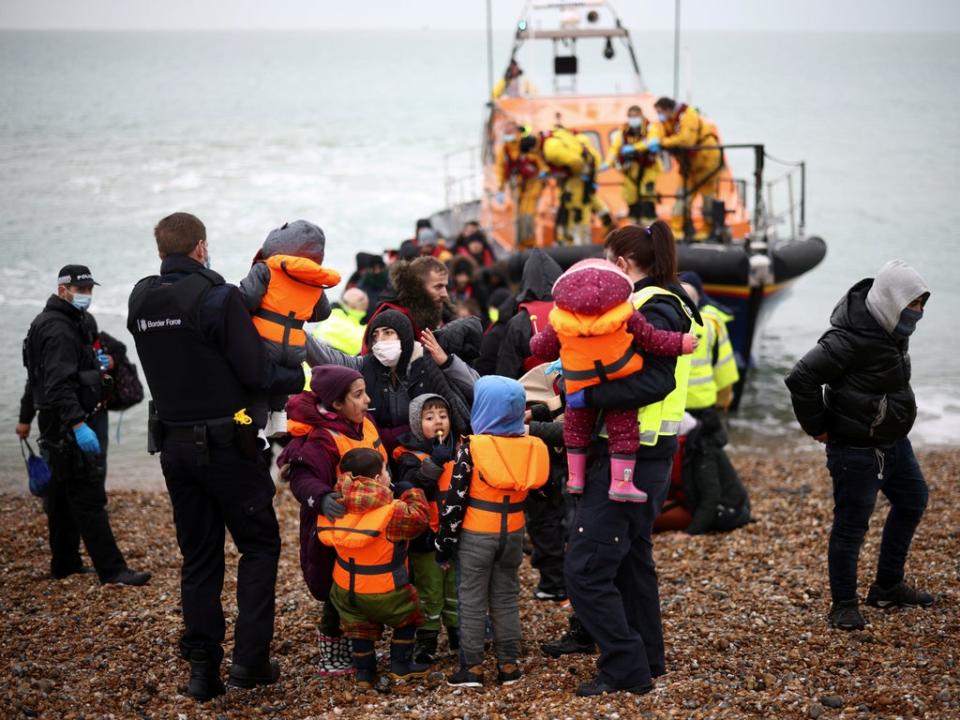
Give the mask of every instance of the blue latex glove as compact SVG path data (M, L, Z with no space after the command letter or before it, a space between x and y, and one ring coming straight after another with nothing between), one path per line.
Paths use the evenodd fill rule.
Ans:
M631 144L622 145L621 152L624 155L631 155L636 152L636 148Z
M585 400L585 389L566 395L566 407L573 409L581 409L586 407Z
M649 138L646 142L648 152L655 153L659 152L661 147L659 139L655 138Z
M498 191L495 197L497 205L503 205L505 202L505 193L502 191Z
M585 183L590 182L591 178L589 174L582 174L580 177L581 181Z
M101 371L105 371L109 369L110 365L110 359L108 355L101 349L96 351L97 360L100 366Z
M541 170L538 176L539 179L543 180L549 177L549 172L545 170Z
M100 444L95 432L84 422L73 429L74 435L78 446L83 452L88 453L99 454L101 450Z
M605 162L599 166L598 170L599 172L603 172L609 169L609 164Z
M548 375L556 373L562 373L562 363L560 359L556 360L548 365L544 369L545 374Z

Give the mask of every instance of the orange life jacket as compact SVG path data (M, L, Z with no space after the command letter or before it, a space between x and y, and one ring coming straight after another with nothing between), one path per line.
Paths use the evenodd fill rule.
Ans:
M373 449L380 453L386 463L389 458L380 438L375 424L365 416L362 425L362 436L359 440L352 438L339 431L323 427L316 427L304 422L288 419L287 424L287 432L294 437L301 437L316 432L326 432L334 441L341 459L349 451L356 448L368 448Z
M264 261L270 271L270 280L260 306L253 314L254 325L262 338L287 346L304 346L307 340L302 325L312 316L314 308L324 290L340 283L340 274L334 270L325 268L313 261L302 257L275 254Z
M531 326L531 337L540 332L547 324L550 313L555 306L554 301L530 301L520 304L518 310L523 309L527 311ZM523 365L524 373L543 363L543 361L531 354L524 358Z
M474 466L467 497L467 507L462 526L464 530L481 533L505 535L523 528L525 523L523 508L528 491L545 485L549 474L549 457L546 445L538 438L529 436L509 437L486 435L471 435L469 439Z
M560 355L566 392L572 393L589 386L624 377L643 369L643 359L634 346L635 339L627 328L627 322L635 310L629 301L620 304L600 315L583 315L564 310L558 307L551 311L549 319L560 339Z
M449 489L451 483L452 473L454 463L452 460L444 463L442 473L438 481L438 497ZM393 458L396 462L405 454L409 453L418 459L422 464L430 455L422 451L405 448L399 445L393 452ZM439 505L436 499L428 503L428 515L430 528L436 533L439 529Z
M336 549L337 557L333 572L333 580L340 587L348 591L352 597L356 594L376 594L390 592L409 584L406 548L406 542L392 542L386 539L385 532L396 506L402 503L398 499L388 504L365 513L348 513L331 523L323 514L318 516L317 531L320 542Z

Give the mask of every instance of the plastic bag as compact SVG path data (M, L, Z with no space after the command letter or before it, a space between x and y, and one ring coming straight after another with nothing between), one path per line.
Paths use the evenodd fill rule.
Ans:
M43 457L36 455L28 440L21 438L21 450L27 469L29 490L31 494L38 497L44 497L47 493L51 476L51 472L47 463Z

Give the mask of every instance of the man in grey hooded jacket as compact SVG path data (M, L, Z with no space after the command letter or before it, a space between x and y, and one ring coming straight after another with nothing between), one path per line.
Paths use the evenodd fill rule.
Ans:
M930 293L928 287L916 271L898 259L885 263L875 279L863 279L851 288L831 314L831 328L821 336L816 346L801 359L786 378L797 419L805 432L826 444L827 464L833 483L835 508L828 553L832 605L829 617L830 626L845 630L862 629L866 624L859 610L856 584L859 553L880 490L892 504L884 525L876 576L867 596L867 604L882 608L931 605L935 598L904 583L904 566L912 538L927 504L928 490L908 437L918 412L910 381L909 338L917 326Z

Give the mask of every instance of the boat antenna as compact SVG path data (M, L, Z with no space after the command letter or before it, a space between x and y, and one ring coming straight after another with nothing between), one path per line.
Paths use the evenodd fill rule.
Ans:
M680 52L680 28L681 6L681 0L675 0L675 18L674 41L674 73L673 98L679 98L679 74Z
M494 69L492 41L492 0L486 0L486 20L487 42L488 87L488 98L492 98L494 86Z

